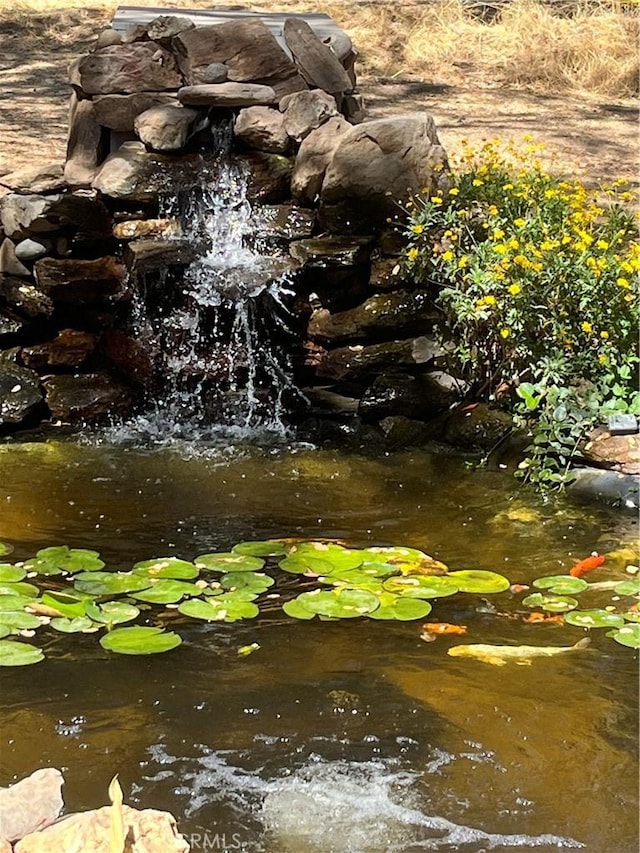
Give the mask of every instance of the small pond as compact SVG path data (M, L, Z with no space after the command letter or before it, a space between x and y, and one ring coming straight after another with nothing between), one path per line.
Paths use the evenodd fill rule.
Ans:
M291 620L276 606L256 619L232 624L194 623L181 630L186 643L170 653L148 657L117 656L104 651L92 636L44 634L48 659L34 666L1 671L3 709L0 760L2 784L48 765L63 769L68 811L106 805L108 782L117 771L128 804L170 810L195 850L245 850L254 853L379 853L428 850L467 851L581 848L592 853L635 853L638 848L638 654L593 629L591 647L579 653L533 660L529 666L491 666L478 660L448 657L447 648L460 642L568 646L585 636L583 629L556 624L529 624L498 615L522 608L519 597L509 591L492 596L468 595L435 600L429 619L467 625L466 638L443 636L428 644L420 639L420 622ZM11 560L23 560L49 544L96 548L110 568L129 568L134 561L171 554L188 559L247 540L273 537L338 538L350 546L405 545L421 549L455 569L491 569L522 585L542 575L562 574L593 550L606 554L637 543L636 519L610 510L557 501L546 503L521 489L508 472L467 467L463 460L415 451L379 455L298 445L276 448L144 448L51 441L0 445L0 539L16 546ZM625 558L605 562L596 579L625 579ZM255 642L261 647L248 657L238 656L238 649Z

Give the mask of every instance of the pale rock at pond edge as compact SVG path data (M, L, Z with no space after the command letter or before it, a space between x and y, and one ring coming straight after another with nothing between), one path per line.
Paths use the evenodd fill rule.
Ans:
M285 96L280 100L279 108L284 114L284 126L288 135L299 143L308 136L310 132L326 122L330 118L339 115L335 98L327 93L319 89L314 89L293 93Z
M189 109L176 105L157 105L138 115L134 121L134 127L137 134L144 143L153 149L171 151L178 150L186 144L192 127L199 115L197 111Z
M54 193L64 189L66 185L61 164L56 163L39 166L28 166L3 175L0 179L0 185L7 187L17 193L25 194L38 193Z
M10 841L17 841L30 833L44 828L56 820L64 805L61 790L64 781L61 772L54 768L42 768L9 787L0 789L0 837Z
M183 87L178 90L178 99L185 105L221 107L241 107L272 104L276 102L277 98L275 90L269 86L253 83L226 82L215 84L202 84Z
M111 848L111 807L104 807L99 809L70 816L41 832L27 836L15 846L15 853L76 853L101 853ZM124 826L127 833L127 850L131 853L189 853L189 845L177 829L176 822L171 814L153 809L136 810L125 805L122 809Z
M41 233L58 230L59 224L48 219L48 215L54 207L63 197L62 195L11 194L4 197L0 203L0 221L7 237L15 240L24 238L31 232Z
M128 93L177 89L183 84L173 55L153 42L136 42L138 43L113 45L99 50L83 58L78 66L82 88L85 93L95 95L99 94Z
M126 142L106 159L102 165L92 184L93 188L109 197L133 201L151 201L156 197L157 189L153 181L149 181L151 173L155 171L155 163L141 142Z
M30 271L23 263L16 253L17 247L20 243L16 245L11 239L5 238L0 244L0 275L5 275L21 277L30 277Z
M291 183L291 190L294 197L304 203L311 205L317 198L320 192L327 168L342 137L352 129L352 125L339 115L331 118L307 136L303 141L298 151L294 166Z
M234 125L234 133L235 137L249 147L261 151L273 153L286 153L290 145L290 140L285 128L283 115L276 109L266 106L252 106L239 111L236 117Z
M612 435L607 429L596 429L589 436L586 442L581 445L579 449L580 454L589 464L631 475L640 475L640 437L639 433L631 434Z
M118 132L129 132L133 131L136 116L155 106L163 104L177 104L176 95L168 93L141 92L128 95L115 94L99 96L93 99L96 121L101 125Z
M399 205L420 192L431 194L449 187L448 169L446 155L439 141L434 121L429 114L421 114L377 119L353 126L341 137L325 175L321 192L321 219L330 230L346 229L354 233L384 228L389 218L398 217Z

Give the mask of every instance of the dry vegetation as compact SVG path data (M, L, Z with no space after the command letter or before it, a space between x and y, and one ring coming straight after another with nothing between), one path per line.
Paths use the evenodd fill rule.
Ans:
M510 3L495 0L498 13L492 18L482 0L344 0L321 3L292 0L257 3L250 0L243 5L254 10L324 11L333 17L352 37L361 52L360 69L367 76L389 78L419 78L439 84L464 85L471 77L475 86L515 85L541 92L567 92L627 99L637 94L640 69L637 49L640 38L640 7L637 0L624 4L616 0L580 0L544 3L537 0L514 0ZM68 43L74 40L76 28L88 17L108 23L118 4L87 0L0 0L0 23L19 20L32 39L39 39L53 32ZM214 8L227 3L195 0L131 0L131 5L201 8Z

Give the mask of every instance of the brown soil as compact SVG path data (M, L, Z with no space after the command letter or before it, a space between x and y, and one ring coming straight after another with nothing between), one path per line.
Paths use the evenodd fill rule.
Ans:
M638 184L638 106L630 100L610 104L598 100L485 87L474 80L471 70L465 87L429 83L421 80L360 78L360 85L371 117L427 110L434 115L445 148L453 153L462 138L473 142L495 138L520 140L525 134L546 145L546 155L556 171L585 179L591 184L623 177ZM62 161L65 153L68 95L67 68L71 61L89 50L98 31L110 21L108 13L97 9L63 10L57 15L38 18L0 19L0 39L3 48L0 62L0 175L27 165Z

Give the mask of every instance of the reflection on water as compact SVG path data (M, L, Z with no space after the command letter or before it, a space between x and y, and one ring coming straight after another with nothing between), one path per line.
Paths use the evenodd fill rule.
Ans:
M109 778L118 771L129 803L172 810L195 849L243 850L268 853L384 853L388 851L554 849L582 844L589 853L634 853L637 849L637 657L596 632L586 653L497 668L445 655L454 638L423 644L416 623L293 623L273 612L252 623L188 627L185 645L172 654L146 659L121 658L102 651L91 636L51 637L47 660L33 669L2 672L3 715L0 784L49 763L65 770L65 798L71 810L104 804ZM0 538L15 543L17 560L50 543L97 547L113 569L147 557L174 553L187 558L243 539L282 535L342 537L350 544L405 544L425 549L454 568L493 568L518 581L567 570L575 558L635 541L635 520L564 504L544 504L515 490L512 481L499 472L467 470L460 461L411 452L376 458L324 450L211 451L205 456L55 444L0 446ZM579 638L579 630L555 625L534 626L502 620L472 597L434 602L434 618L467 623L471 642L567 645ZM499 612L514 606L509 592L491 598ZM262 647L248 658L238 658L237 648L255 641ZM598 577L619 577L625 566L610 565Z

